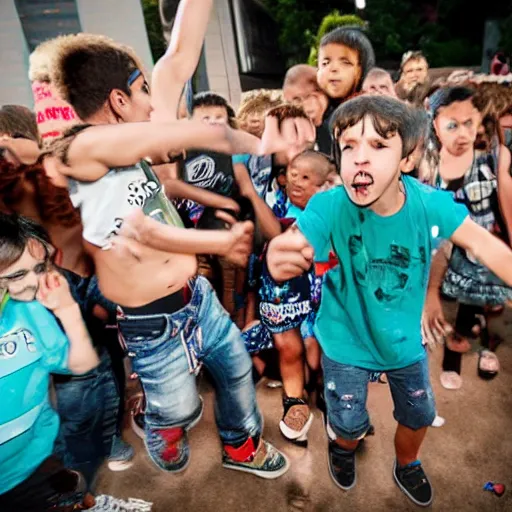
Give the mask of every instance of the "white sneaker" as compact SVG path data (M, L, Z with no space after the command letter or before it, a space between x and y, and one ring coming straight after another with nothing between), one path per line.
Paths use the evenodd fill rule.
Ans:
M433 427L438 428L442 427L445 423L446 420L442 417L438 415L437 414L434 420L431 425Z
M127 501L107 495L100 495L95 497L95 506L89 509L90 512L151 512L153 504L142 500L131 498Z
M115 436L112 445L111 453L108 459L107 465L110 470L115 472L124 471L132 467L134 463L134 459L135 453L133 447L125 441L120 436Z

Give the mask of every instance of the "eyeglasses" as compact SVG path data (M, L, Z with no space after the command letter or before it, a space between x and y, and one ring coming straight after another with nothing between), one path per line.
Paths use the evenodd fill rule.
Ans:
M0 276L0 288L6 289L10 283L18 282L22 280L26 277L32 272L39 276L43 274L48 271L51 263L50 258L48 251L45 246L45 254L44 261L36 264L32 269L22 269L11 274L6 276Z

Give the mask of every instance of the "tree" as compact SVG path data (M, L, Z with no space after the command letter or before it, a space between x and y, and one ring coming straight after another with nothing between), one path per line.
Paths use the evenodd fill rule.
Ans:
M350 27L359 27L361 28L366 27L366 23L359 16L353 15L342 15L338 10L334 10L323 18L317 33L316 37L313 37L310 32L305 33L309 38L313 40L308 61L309 65L316 66L317 64L318 48L321 40L324 35L341 26Z
M315 43L312 35L320 24L324 16L336 8L343 12L354 12L354 5L353 0L263 0L264 4L279 26L279 43L281 51L287 60L289 66L307 61L311 47Z

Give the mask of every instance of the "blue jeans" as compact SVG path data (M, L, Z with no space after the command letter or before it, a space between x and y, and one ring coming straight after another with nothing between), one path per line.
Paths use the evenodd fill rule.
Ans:
M323 355L322 360L324 375L325 398L330 426L337 436L347 440L358 440L366 433L370 426L370 420L366 407L368 383L376 372L335 362ZM388 380L394 403L394 417L398 423L415 430L431 425L435 417L436 413L434 398L430 382L427 356L419 362L401 369L386 371L386 375Z
M256 396L252 376L252 363L243 343L240 332L222 306L206 278L197 276L192 282L192 299L185 307L172 314L146 315L123 315L118 323L134 370L141 380L146 400L145 420L147 427L156 428L188 427L201 415L202 405L196 386L196 374L202 361L213 379L216 390L215 415L220 436L224 444L236 444L261 433L262 419L256 401Z
M55 444L54 452L60 457L66 467L81 472L90 486L97 471L103 462L110 454L113 438L117 431L118 415L120 404L120 397L112 369L110 358L105 350L98 367L83 375L70 377L58 376L54 378L57 401L57 409L61 422L59 434Z

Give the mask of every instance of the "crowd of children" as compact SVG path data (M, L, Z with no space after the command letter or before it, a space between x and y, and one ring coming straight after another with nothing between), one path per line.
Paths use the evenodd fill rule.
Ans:
M132 49L98 34L65 35L41 44L31 56L30 71L37 116L24 106L5 105L0 110L0 384L5 402L0 414L0 509L8 511L151 510L149 502L94 495L97 471L105 460L113 472L130 468L135 451L122 437L126 401L133 428L143 439L148 456L159 469L171 473L185 470L191 458L187 432L202 419L203 401L196 387L197 374L205 370L215 390L215 418L222 447L222 466L268 479L278 478L291 467L287 456L264 439L263 421L254 386L263 375L282 388L281 435L304 449L316 406L324 413L330 476L346 492L356 484L356 448L373 429L366 406L369 382L386 378L393 398L396 422L394 477L399 488L418 506L429 506L434 492L418 455L428 427L436 424L436 408L429 375L427 346L444 343L442 385L449 390L461 388L461 360L474 338L480 343L478 374L487 380L500 372L496 348L502 340L489 332L489 323L512 298L511 205L512 81L464 73L436 82L429 81L427 59L419 52L405 53L396 85L388 71L376 67L372 43L361 29L337 28L319 42L318 68L298 64L287 71L281 91L250 91L237 110L213 90L187 97L214 0L181 0L168 49L149 77ZM453 327L445 320L442 297L458 301L457 318ZM68 112L63 123L47 123L43 112L50 104Z

